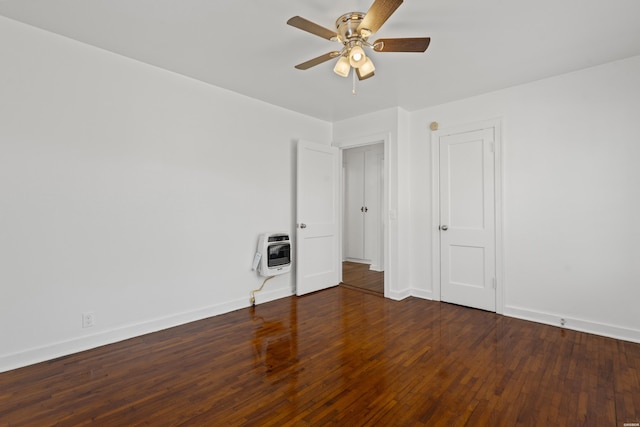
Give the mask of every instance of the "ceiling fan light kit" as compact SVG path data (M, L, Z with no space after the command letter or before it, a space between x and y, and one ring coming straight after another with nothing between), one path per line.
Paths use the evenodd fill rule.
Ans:
M375 69L374 65L370 58L366 58L364 64L357 68L357 70L358 76L360 80L363 80L372 76L373 76Z
M364 50L358 45L353 46L355 47L350 48L348 52L350 65L354 68L359 68L365 63L366 57Z
M372 43L368 43L368 38L378 30L403 2L403 0L375 0L367 13L357 12L346 13L336 20L336 31L333 31L298 16L293 17L287 21L287 24L334 42L339 42L342 46L341 50L328 53L295 66L298 69L305 70L339 56L334 68L334 72L343 77L348 77L352 66L359 80L364 80L374 75L375 67L372 60L367 56L363 47L369 48L376 52L425 52L430 42L430 37L412 38L379 39Z
M340 76L344 77L348 77L351 67L349 60L346 56L341 56L339 60L337 61L335 66L334 68L334 72Z

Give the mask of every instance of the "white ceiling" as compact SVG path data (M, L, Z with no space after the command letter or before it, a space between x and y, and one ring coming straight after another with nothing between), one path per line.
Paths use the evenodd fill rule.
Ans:
M299 15L332 30L337 17L347 12L368 10L373 0L55 0L0 0L0 14L116 53L323 120L336 121L374 111L398 106L410 111L640 54L640 0L406 0L372 39L387 37L431 37L431 44L426 53L370 53L377 70L372 79L356 83L357 95L351 95L352 79L333 74L333 60L304 71L294 70L294 65L339 48L337 44L286 25L288 18Z

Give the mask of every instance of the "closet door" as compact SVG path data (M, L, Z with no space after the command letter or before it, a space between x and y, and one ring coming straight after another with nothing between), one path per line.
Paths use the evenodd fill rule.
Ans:
M364 176L363 191L364 195L363 204L364 208L363 223L364 234L363 237L363 258L373 263L377 265L379 257L380 240L382 236L381 229L381 200L380 196L382 189L382 171L383 155L381 150L369 150L364 152ZM376 269L381 269L381 266L375 265L371 265Z
M365 177L364 170L364 152L348 150L344 152L345 174L345 235L346 239L345 248L345 258L356 259L365 259L364 246L364 181Z
M353 261L370 263L373 270L383 271L382 243L383 239L382 228L383 170L384 158L383 145L346 150L343 154L345 185L344 203L345 207L344 226L344 258Z

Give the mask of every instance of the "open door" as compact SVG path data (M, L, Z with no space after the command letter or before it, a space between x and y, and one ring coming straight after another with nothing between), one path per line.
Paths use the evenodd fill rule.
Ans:
M298 141L297 154L297 245L296 292L298 296L338 285L341 278L341 266L339 224L340 212L340 175L341 165L339 148L303 141Z

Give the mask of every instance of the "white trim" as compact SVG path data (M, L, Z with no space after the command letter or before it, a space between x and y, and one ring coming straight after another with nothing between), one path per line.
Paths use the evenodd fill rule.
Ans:
M513 306L504 306L504 313L505 316L521 319L577 331L604 336L616 339L640 343L640 330L636 330L618 326L590 321L582 319L572 318L562 315L544 312ZM565 319L565 324L561 325L561 319Z
M221 304L208 306L195 310L170 315L99 332L94 334L53 343L10 354L0 356L0 373L84 351L136 337L219 315L227 313L250 306L249 297L245 298L238 299ZM261 303L275 300L293 295L291 289L286 288L262 292L256 295Z
M505 167L503 153L504 144L503 137L503 121L497 118L494 123L494 188L495 242L496 306L496 314L504 314L505 296L504 249L503 231L504 229L504 206L503 201L504 173Z
M366 136L337 141L334 141L332 145L336 147L341 149L354 148L367 145L370 145L382 142L388 142L390 139L390 132L383 132Z
M441 301L440 277L440 267L441 263L440 250L441 243L439 230L440 220L440 214L439 191L440 185L439 178L440 174L439 169L439 160L440 154L439 143L440 133L437 131L431 131L431 152L432 163L431 167L432 173L432 187L431 191L432 209L432 227L431 231L432 239L432 292L433 300L437 301Z
M399 301L411 296L412 296L412 291L411 289L407 289L400 291L391 291L390 289L387 293L386 285L385 283L385 297L394 300Z
M369 265L371 264L370 261L361 259L346 257L345 256L344 261L349 262L357 263L361 264L365 264Z
M403 297L396 297L399 295L405 295L391 291L392 287L390 270L397 266L391 265L391 258L389 252L390 241L391 241L388 212L390 208L390 146L391 134L388 132L361 137L333 142L333 146L339 148L341 153L345 149L354 148L362 146L383 143L384 149L384 159L383 163L384 175L383 204L382 217L384 230L383 247L384 292L385 298L396 299L401 299L406 298L409 294ZM341 211L340 219L341 223L340 230L340 237L342 242L343 218L345 217ZM340 258L342 260L342 253Z
M412 288L411 291L411 296L427 300L433 300L433 295L432 291L428 290L418 289Z
M434 301L441 301L440 276L440 266L441 262L440 251L440 235L438 231L440 223L439 178L440 172L439 159L440 155L439 148L439 141L441 137L456 134L486 129L494 129L494 205L495 214L496 298L496 314L504 314L505 292L503 238L503 161L502 150L503 146L502 135L502 119L497 118L478 122L452 126L431 132L432 182L431 196L432 204L432 296Z

